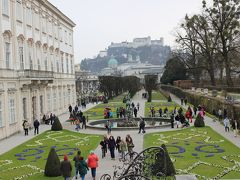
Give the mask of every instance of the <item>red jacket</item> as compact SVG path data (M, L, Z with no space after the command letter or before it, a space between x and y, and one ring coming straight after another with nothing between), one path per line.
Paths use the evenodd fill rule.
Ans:
M90 154L88 157L88 167L93 168L97 168L98 166L98 160L99 160L97 155L93 154Z

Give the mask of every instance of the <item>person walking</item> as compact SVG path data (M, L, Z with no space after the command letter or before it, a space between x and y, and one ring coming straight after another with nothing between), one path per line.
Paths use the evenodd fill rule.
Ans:
M143 118L141 116L140 119L139 126L139 130L138 135L139 133L140 135L141 131L143 132L141 133L145 133L145 122Z
M137 109L139 112L140 107L140 103L138 101L137 105Z
M83 157L80 157L79 160L78 167L80 176L82 180L85 180L85 176L87 173L87 172L89 169L86 162Z
M228 117L225 117L224 122L225 132L229 132L229 121Z
M26 137L28 135L28 131L30 126L27 120L24 120L23 124L22 124L25 134Z
M78 106L76 104L75 109L74 107L76 114L78 111Z
M222 111L219 107L218 113L218 117L219 121L222 120Z
M162 108L160 107L158 111L159 112L159 116L162 117Z
M133 141L130 135L128 134L126 137L126 142L128 151L130 154L133 150L134 146Z
M33 122L34 128L34 135L39 134L39 129L40 123L37 118L36 120L35 118L34 124Z
M70 104L68 108L70 115L73 109L71 105Z
M123 159L124 159L127 149L127 145L125 141L122 139L121 140L121 141L119 145L120 145L121 157Z
M116 142L113 136L110 136L109 139L108 143L108 147L110 152L111 158L113 160L115 160L115 154Z
M98 166L98 163L99 159L97 155L93 153L95 152L93 151L91 151L89 156L88 157L88 167L91 168L91 172L93 180L96 180L96 170Z
M118 150L118 153L121 153L120 148L121 137L119 135L116 140L116 150Z
M102 157L103 159L106 155L107 151L108 140L107 136L104 136L104 139L100 142L102 153Z
M78 151L76 156L74 156L73 160L75 163L74 162L75 168L75 177L77 180L78 172L80 174L79 164L78 166L80 159L81 155L81 151L80 150Z
M107 130L107 133L108 135L111 134L112 124L109 119L108 121L107 119L107 122L105 126Z
M76 124L75 130L78 131L80 130L80 120L78 119L75 120L75 126Z
M60 165L60 169L61 173L65 180L70 180L72 168L72 166L69 160L68 159L67 155L64 155L64 159L61 163Z
M238 132L239 124L235 118L232 122L232 126L234 133L234 137L237 137Z
M51 112L50 117L50 124L52 125L54 121L54 116Z
M137 113L138 113L137 107L134 107L134 113L135 119L137 117Z
M86 117L84 116L82 116L82 129L86 129Z

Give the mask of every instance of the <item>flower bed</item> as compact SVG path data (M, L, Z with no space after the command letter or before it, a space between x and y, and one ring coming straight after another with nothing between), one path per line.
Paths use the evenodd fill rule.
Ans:
M76 154L77 150L81 150L83 156L86 158L89 153L90 149L95 149L99 143L101 137L96 135L87 135L64 130L62 131L48 131L23 144L4 154L0 158L0 179L31 179L35 180L48 179L53 179L44 176L43 172L50 148L54 147L61 161L64 154L68 155L70 160L72 160L74 155ZM56 178L59 179L60 177Z
M152 146L158 146L164 143L168 150L170 156L173 161L178 174L196 174L197 177L201 179L209 179L207 178L216 179L224 178L235 179L240 179L240 149L218 134L214 132L211 128L207 127L201 128L193 128L183 129L179 131L175 131L149 134L145 135L144 140L144 147L146 148ZM206 169L209 171L206 174Z

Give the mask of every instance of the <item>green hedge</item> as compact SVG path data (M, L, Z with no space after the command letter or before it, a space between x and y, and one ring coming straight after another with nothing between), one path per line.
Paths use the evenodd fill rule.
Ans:
M238 120L239 122L240 118L240 106L235 104L231 104L225 101L215 97L205 96L192 93L188 92L185 91L180 88L173 86L165 85L161 85L161 89L162 89L165 91L171 92L171 93L176 95L177 97L182 98L187 97L189 103L190 103L195 106L202 105L204 105L208 113L212 114L213 110L214 110L217 112L219 108L223 109L227 109L229 119L230 118L234 118Z

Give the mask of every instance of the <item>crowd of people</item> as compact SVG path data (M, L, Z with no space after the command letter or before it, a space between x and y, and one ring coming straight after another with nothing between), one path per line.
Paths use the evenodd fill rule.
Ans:
M86 129L86 124L88 120L88 116L87 118L83 113L78 107L77 104L74 108L74 110L70 104L68 108L69 110L70 115L69 118L69 122L70 120L71 124L75 124L76 126L76 131L79 131L82 127L82 129Z
M81 157L81 151L79 150L76 155L73 159L75 170L75 179L78 179L78 175L80 176L82 180L84 180L86 175L87 174L89 169L91 169L91 173L93 180L97 179L96 178L96 170L98 166L98 162L99 160L98 156L93 152L95 151L91 151L89 156L88 157L86 161L82 155ZM65 180L70 180L72 169L72 164L67 155L64 155L64 158L62 162L61 160L60 169L61 173Z
M115 160L116 156L115 152L117 151L118 155L123 159L128 151L131 157L131 153L133 152L134 145L132 137L128 134L129 135L126 135L125 139L119 136L118 135L116 139L113 137L115 136L109 135L109 138L106 134L100 142L100 144L102 152L102 158L105 158L108 151L109 149L111 159L114 160Z

